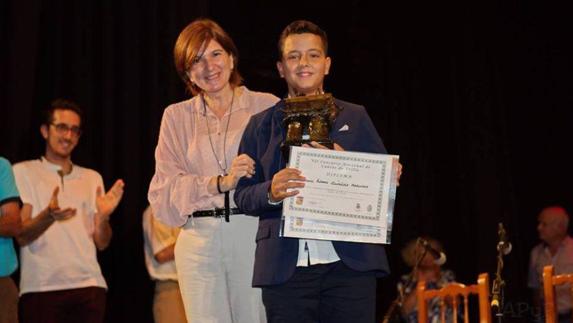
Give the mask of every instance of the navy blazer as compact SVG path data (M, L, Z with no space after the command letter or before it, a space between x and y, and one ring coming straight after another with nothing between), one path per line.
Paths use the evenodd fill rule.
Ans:
M253 116L247 126L240 143L239 154L247 154L256 162L256 174L251 178L243 177L239 182L234 194L235 203L247 214L259 217L259 225L256 240L257 244L254 267L253 286L263 286L283 283L293 275L298 257L299 239L279 237L282 205L274 206L269 204L267 194L274 174L286 167L279 147L286 137L283 122L285 102L281 100L274 106ZM329 137L346 150L351 151L378 153L387 153L384 145L364 107L335 99L336 105L342 109L335 121ZM359 271L374 271L379 275L389 274L389 268L384 247L379 244L360 243L333 241L333 245L340 259L351 269Z

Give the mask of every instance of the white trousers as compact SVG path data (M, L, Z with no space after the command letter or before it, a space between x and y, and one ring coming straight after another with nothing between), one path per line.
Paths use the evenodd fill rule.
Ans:
M266 318L260 289L251 287L255 248L255 237L258 225L258 218L242 215L231 215L229 223L225 222L223 218L206 217L190 219L180 232L175 249L175 258L179 283L188 323L266 323Z

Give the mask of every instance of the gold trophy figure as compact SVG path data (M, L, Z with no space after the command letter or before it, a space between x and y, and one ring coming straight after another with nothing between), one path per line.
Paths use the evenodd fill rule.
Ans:
M285 115L283 122L286 129L286 137L281 146L281 151L285 160L288 162L290 150L290 146L299 146L314 141L329 148L333 149L333 143L329 136L331 127L339 112L340 108L335 105L333 96L329 93L315 95L290 98L285 99Z

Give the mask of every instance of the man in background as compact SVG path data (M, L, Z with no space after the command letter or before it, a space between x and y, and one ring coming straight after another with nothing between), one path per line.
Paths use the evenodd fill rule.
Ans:
M563 207L559 206L551 206L543 209L538 217L538 224L537 228L541 242L531 250L528 278L528 287L532 289L534 302L543 311L543 292L542 279L543 267L549 265L554 266L555 274L573 273L573 239L568 235L569 216ZM557 306L559 317L559 322L570 322L571 316L571 298L568 284L556 287L557 299Z
M146 267L150 276L155 282L155 288L153 304L153 314L155 323L170 323L187 322L178 282L177 277L177 272L174 259L174 251L175 245L180 229L167 226L156 220L153 214L152 208L148 206L143 214L144 251Z
M13 169L23 204L21 212L22 231L18 239L21 247L20 314L22 322L104 322L107 286L97 260L97 250L104 250L109 244L113 233L108 220L122 198L124 185L122 180L117 180L111 189L104 195L102 176L98 172L72 163L71 155L81 136L81 111L76 103L58 98L46 111L40 131L45 141L45 154L41 158L17 163Z

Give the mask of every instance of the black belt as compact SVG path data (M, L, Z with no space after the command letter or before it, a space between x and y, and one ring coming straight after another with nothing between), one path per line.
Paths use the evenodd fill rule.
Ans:
M193 212L192 216L195 217L223 217L226 215L225 211L227 211L223 208L214 208L216 209L206 210L202 210ZM229 215L238 214L245 214L238 208L230 208L229 211Z

